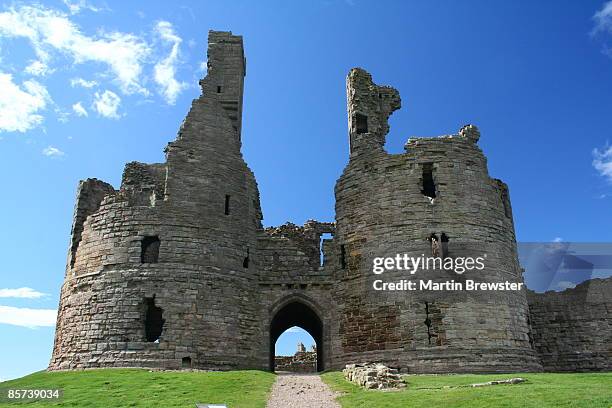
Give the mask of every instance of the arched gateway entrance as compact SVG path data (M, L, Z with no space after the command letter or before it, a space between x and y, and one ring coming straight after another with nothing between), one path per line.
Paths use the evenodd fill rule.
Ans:
M314 338L317 349L317 371L324 371L324 357L325 349L323 341L323 324L321 319L310 302L300 298L292 298L287 300L273 310L270 326L269 366L271 371L274 371L275 365L275 345L280 335L288 329L294 326L298 326L306 331Z

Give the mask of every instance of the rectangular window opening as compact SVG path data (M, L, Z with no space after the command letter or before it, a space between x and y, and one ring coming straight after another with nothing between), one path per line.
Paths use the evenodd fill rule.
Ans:
M141 244L141 263L157 263L158 261L159 255L160 241L158 236L147 236L142 239Z
M422 194L428 197L432 198L436 198L436 187L434 182L433 173L433 163L424 163L422 169Z
M222 89L222 87L221 86L217 86L217 93L221 93Z
M358 134L367 133L368 131L368 117L365 115L357 113L356 115L355 113L355 125L356 133Z

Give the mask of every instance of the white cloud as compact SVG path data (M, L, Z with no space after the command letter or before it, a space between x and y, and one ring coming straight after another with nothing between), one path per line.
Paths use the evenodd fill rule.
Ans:
M563 242L563 239L560 237L555 237L553 240L553 242L558 243Z
M593 160L592 164L595 169L600 173L600 175L606 178L612 183L612 146L606 146L600 151L599 149L595 148L592 153L593 155Z
M574 282L566 281L559 281L557 284L558 289L564 290L566 289L575 288L576 284L572 283Z
M88 112L86 110L82 105L81 102L78 102L74 104L73 103L72 108L73 110L77 116L86 117L88 116Z
M102 10L102 9L94 6L84 0L63 0L64 3L68 8L71 14L77 14L83 10L89 10L94 12L98 12Z
M59 149L50 145L42 150L42 154L48 157L61 157L65 155L65 153Z
M27 73L36 76L44 76L52 72L54 70L51 70L48 66L48 65L41 61L37 60L30 62L30 64L23 70Z
M94 80L88 81L82 78L72 78L70 82L72 87L75 87L80 86L84 88L92 88L98 85L98 82Z
M96 92L94 96L94 100L93 107L96 112L100 115L104 117L109 118L118 119L120 116L117 111L120 105L121 99L120 97L111 91L107 90L102 93Z
M604 4L600 10L596 12L592 19L595 21L595 26L592 33L603 32L608 32L612 33L612 1L609 1Z
M6 288L0 289L0 298L26 298L30 299L39 298L46 296L46 294L35 290L31 288L27 287L23 287L21 288L12 289Z
M45 87L34 80L24 81L21 87L13 82L12 75L0 72L0 115L0 131L16 132L14 131L24 132L33 128L41 124L43 120L43 116L38 113L46 108L48 102L51 100Z
M57 310L53 309L38 309L22 308L0 305L0 323L1 323L30 328L45 327L51 327L56 324Z
M163 42L172 45L170 54L154 66L154 78L156 82L160 87L159 91L163 96L168 104L174 104L179 94L187 87L186 83L177 81L175 77L179 56L179 47L182 40L174 31L171 23L164 21L159 21L156 26L156 31Z
M304 330L297 326L294 326L286 330L286 332L291 333L299 333L303 331Z
M7 11L0 13L0 37L25 38L29 40L40 61L45 64L50 60L51 52L56 51L67 55L73 59L76 64L88 62L97 62L107 65L117 83L122 91L127 94L138 92L147 95L148 91L141 85L141 76L144 64L151 51L149 45L142 39L132 34L119 32L101 33L94 37L83 34L78 26L70 20L68 14L38 6L23 6L18 8L11 8Z

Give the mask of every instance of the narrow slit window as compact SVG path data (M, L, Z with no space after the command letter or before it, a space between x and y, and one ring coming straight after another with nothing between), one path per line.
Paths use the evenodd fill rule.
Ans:
M225 215L229 215L230 213L230 195L225 195L225 202L224 211Z
M159 342L162 333L165 320L163 318L163 309L155 305L155 297L150 298L145 298L145 337L148 342Z
M368 117L365 115L357 113L355 116L355 125L356 133L358 134L367 133L368 131Z
M250 257L250 251L248 247L247 250L246 256L243 261L243 267L246 269L250 268L249 267Z
M158 236L148 236L143 238L141 242L141 263L157 263L158 261L159 255L160 241Z
M221 93L222 91L222 87L221 86L217 86L217 93Z
M433 163L424 163L422 170L422 194L428 197L432 198L436 198L436 187L434 182L433 173Z
M340 265L342 269L346 269L346 251L345 246L343 243L340 247Z

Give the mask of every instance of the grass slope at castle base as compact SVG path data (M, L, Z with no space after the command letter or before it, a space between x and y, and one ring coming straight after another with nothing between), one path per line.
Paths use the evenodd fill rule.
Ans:
M105 369L67 372L38 372L19 379L0 383L0 388L38 389L63 388L63 399L53 402L39 401L0 403L0 407L31 406L95 407L105 408L112 407L195 407L195 403L225 403L228 407L253 408L264 408L275 377L272 373L257 371L200 372L152 371L144 369Z
M363 389L345 380L342 373L330 372L322 375L323 380L335 391L342 393L338 400L343 408L367 407L372 408L394 408L398 407L415 408L447 407L460 408L494 407L499 408L542 408L546 407L599 408L612 408L612 373L570 373L566 374L548 373L526 373L475 375L417 375L404 377L408 387L399 391L385 392ZM498 385L474 388L461 386L515 377L526 378L527 382L515 385Z

